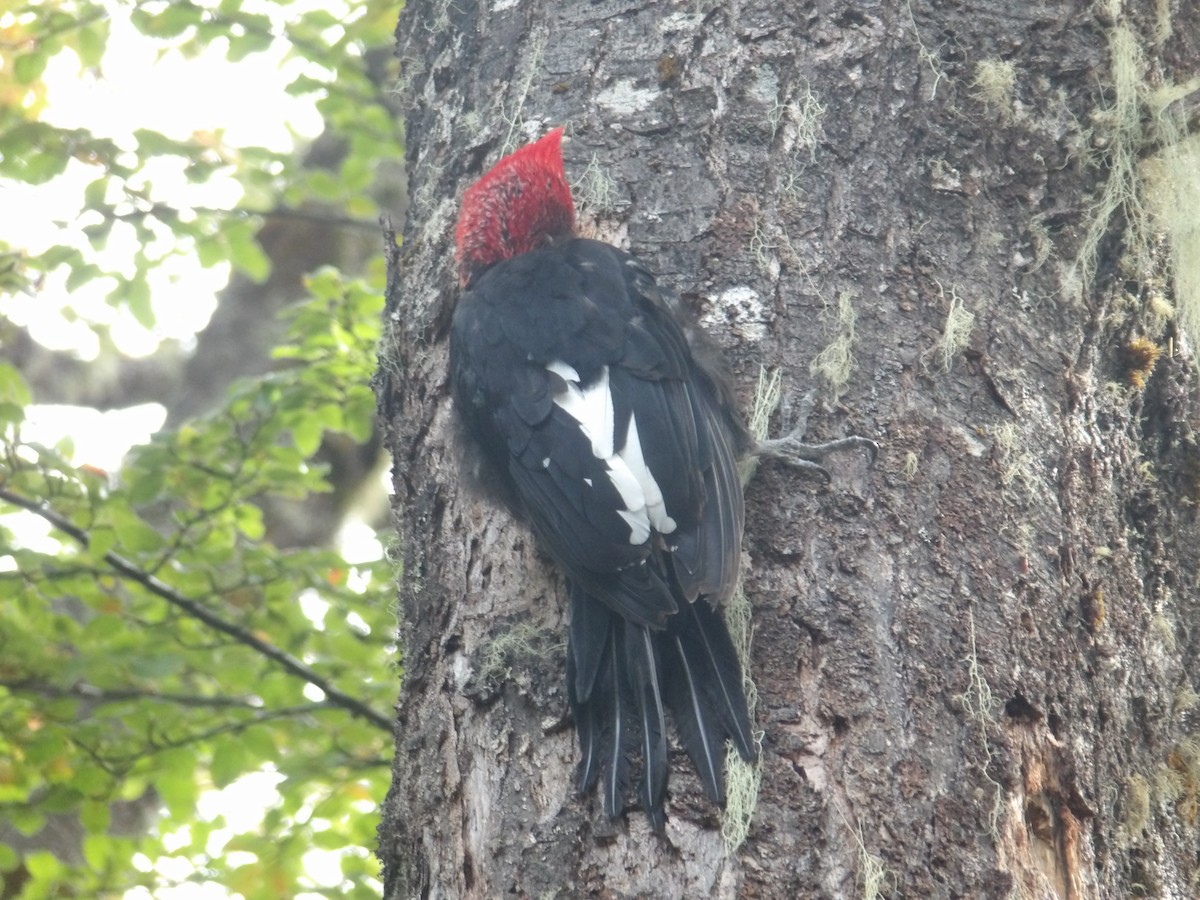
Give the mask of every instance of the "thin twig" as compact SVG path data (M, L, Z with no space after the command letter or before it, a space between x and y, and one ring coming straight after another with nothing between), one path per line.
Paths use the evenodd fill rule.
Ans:
M71 697L107 703L131 700L151 700L187 707L244 709L259 712L265 710L262 701L253 697L232 697L186 694L127 688L104 688L82 681L65 686L37 679L0 680L0 686L14 692L24 692L52 698ZM320 701L307 706L313 711L331 708L332 704L326 701Z
M374 222L349 216L305 210L292 207L277 207L265 210L242 208L219 208L196 206L188 206L186 212L195 214L242 219L257 217L265 219L289 219L315 223L331 227L343 227L373 232L378 228ZM163 203L155 202L148 206L117 213L113 207L93 209L109 221L137 221L152 217L167 220L180 218L184 210Z

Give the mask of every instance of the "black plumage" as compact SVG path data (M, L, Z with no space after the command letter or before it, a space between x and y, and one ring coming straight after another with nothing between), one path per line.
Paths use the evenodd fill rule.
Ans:
M634 256L599 241L571 238L507 258L472 273L453 316L451 366L457 409L518 515L525 519L568 578L571 599L567 687L582 747L578 781L583 791L600 782L606 811L614 817L624 811L633 755L643 758L640 799L654 827L662 828L668 769L666 711L710 798L724 802L723 763L727 738L747 761L756 756L739 663L719 608L737 584L744 513L736 460L750 443L720 372L698 361L676 308Z

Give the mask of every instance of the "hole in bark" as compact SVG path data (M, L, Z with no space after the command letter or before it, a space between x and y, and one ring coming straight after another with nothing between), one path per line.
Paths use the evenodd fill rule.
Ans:
M1130 705L1132 712L1132 717L1134 721L1144 726L1151 721L1148 704L1144 697L1136 696L1130 699Z
M849 28L869 25L869 19L864 15L854 10L847 10L837 17L835 21L839 28Z
M822 630L818 627L802 621L801 626L805 631L812 645L819 646L829 643L831 639L828 633Z
M1033 725L1043 720L1044 715L1021 694L1017 693L1005 703L1005 713L1014 721L1023 725Z
M475 882L474 867L472 858L470 852L465 852L463 862L463 868L464 884L467 889L471 889Z
M1062 738L1063 727L1064 723L1059 715L1052 713L1048 715L1047 723L1049 728L1054 737L1060 739Z
M1054 843L1053 822L1050 812L1046 809L1045 800L1039 797L1028 800L1025 807L1025 820L1030 832L1043 842Z
M845 735L850 729L850 724L847 718L839 715L835 715L831 717L831 724L834 730L836 736L841 737Z

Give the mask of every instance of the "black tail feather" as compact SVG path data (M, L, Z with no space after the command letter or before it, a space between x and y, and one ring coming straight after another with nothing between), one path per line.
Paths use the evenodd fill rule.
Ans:
M661 831L664 824L662 805L665 797L668 773L668 760L665 713L659 655L656 645L658 638L643 626L627 622L623 624L626 640L626 676L632 680L634 702L640 734L642 755L644 764L641 788L643 805L654 829Z
M594 701L602 712L604 727L602 731L604 756L600 759L604 778L604 806L610 818L616 818L623 812L630 781L630 752L636 745L632 716L634 701L628 679L620 676L621 660L620 634L615 633L610 636L606 657L593 690Z
M663 654L667 701L681 743L691 759L710 798L720 806L724 803L724 764L726 739L731 739L742 758L750 762L757 758L737 655L720 613L701 600L689 605L670 621L666 634L670 641L669 651Z
M569 664L574 668L569 677L578 702L585 703L589 700L599 670L603 662L607 642L610 637L612 613L604 604L598 602L573 582L570 586L571 606L569 628Z
M620 671L622 648L618 646L617 635L609 634L603 644L603 655L587 699L581 699L576 692L577 681L573 655L568 658L568 694L576 722L581 752L577 778L580 792L587 792L600 779L606 812L614 819L624 811L624 799L630 784L630 755L637 745L631 710L633 705L630 687L613 674Z
M602 705L598 702L588 702L589 697L580 698L578 686L583 680L579 678L575 654L569 650L567 662L568 697L575 720L581 753L577 774L578 785L581 792L586 792L592 788L600 774L600 761L603 755L603 738L604 726ZM586 690L590 696L593 681L587 681Z
M684 603L661 632L628 622L586 593L572 587L568 658L568 695L576 722L582 752L577 776L580 792L588 792L599 779L606 811L613 819L623 812L630 781L630 758L639 752L644 763L639 795L653 828L661 831L665 821L663 809L669 768L664 709L669 709L682 745L690 757L711 800L723 805L725 741L731 739L742 757L752 761L756 756L738 659L722 617L703 597L695 603Z

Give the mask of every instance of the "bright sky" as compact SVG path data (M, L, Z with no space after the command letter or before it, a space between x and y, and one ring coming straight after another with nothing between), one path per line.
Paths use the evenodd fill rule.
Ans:
M129 5L111 3L111 36L101 79L82 72L74 57L65 53L51 60L44 75L49 97L44 120L58 126L85 128L133 148L133 129L149 128L181 140L199 132L223 130L226 144L284 150L319 133L323 124L310 99L287 96L283 87L297 75L298 60L280 64L286 48L279 46L235 64L225 60L219 46L190 61L172 52L160 57L161 45L140 35L129 22ZM227 267L204 270L188 250L164 241L158 251L172 258L150 277L156 327L148 332L126 312L111 307L105 297L112 283L90 284L68 293L65 272L54 274L36 296L0 296L0 315L28 327L33 337L48 347L92 359L99 345L87 322L107 324L119 349L131 355L149 355L163 339L190 340L207 322L229 274ZM134 245L132 229L115 228L105 250L92 250L81 231L81 191L98 175L92 167L74 160L64 175L41 187L0 181L0 239L35 256L65 238L105 267L127 270ZM146 441L161 426L165 411L155 403L111 412L47 405L31 407L23 438L51 445L67 435L75 442L75 461L114 471L130 447ZM202 817L225 816L232 829L254 828L277 798L277 775L260 771L246 776L224 791L207 793L201 800ZM177 206L230 207L240 199L240 187L227 176L199 186L186 182L181 162L159 164L145 175L155 194ZM317 851L305 859L310 877L319 885L335 888L341 879L337 853ZM190 883L154 894L162 900L224 900L232 895L219 884ZM169 878L194 876L189 863L176 857L154 861L143 858L139 864ZM34 545L52 539L42 520L22 513L22 540ZM210 839L210 851L218 852L234 831L224 828ZM279 6L250 1L244 8L279 16ZM132 900L150 896L136 890L127 896ZM12 13L0 11L0 29Z

